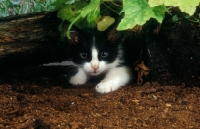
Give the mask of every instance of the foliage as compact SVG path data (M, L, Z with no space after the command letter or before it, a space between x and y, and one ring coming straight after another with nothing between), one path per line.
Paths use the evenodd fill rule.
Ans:
M64 20L68 20L69 22L73 22L73 21L77 15L77 11L86 6L87 4L87 2L77 2L72 5L73 4L66 4L60 7L57 14L57 17L62 19L64 22ZM75 22L77 23L74 22L75 25L79 28L84 27L82 26L87 26L84 24L88 24L83 22L85 21L82 19L78 19L80 20ZM59 25L62 26L62 25L63 24ZM61 28L58 29L61 30Z
M146 23L146 21L150 19L150 18L154 18L156 19L161 23L165 15L165 11L166 12L168 11L166 7L162 5L157 6L153 7L150 7L147 2L146 0L123 0L123 8L122 12L126 13L125 14L124 17L118 27L119 30L130 29L137 25L142 25Z
M56 8L59 8L57 16L63 20L63 21L66 20L70 21L71 23L69 27L70 29L73 24L80 28L83 27L93 27L95 23L95 21L99 16L100 10L99 6L100 0L91 0L91 2L80 1L73 4L70 4L72 3L68 1L65 5L61 6L63 5L57 2L59 1L57 1L51 5L56 5ZM82 24L82 23L87 20L88 24ZM86 20L80 18L85 18L86 16ZM69 32L68 30L68 34L69 36ZM59 7L60 6L62 7Z
M179 7L182 12L185 12L189 14L189 15L193 15L196 9L196 6L198 6L200 2L200 0L149 0L149 2L148 2L151 7L162 5L168 6L172 6L177 7L175 6Z
M56 0L52 5L57 9L59 9L59 12L62 12L62 16L58 12L58 17L62 18L63 20L67 20L71 22L71 23L68 29L67 35L69 38L69 31L72 25L74 24L80 28L82 27L86 27L88 25L84 24L81 24L80 20L84 21L88 21L89 27L94 27L96 23L98 26L98 21L101 17L101 15L105 15L104 12L111 11L112 11L119 14L123 16L123 17L117 28L118 30L122 30L131 29L137 25L142 25L146 23L146 21L152 18L156 19L160 24L165 17L165 13L170 11L167 7L173 7L178 6L182 12L187 12L190 16L194 14L196 7L200 4L200 0L192 0L188 1L184 0L168 0L170 1L162 0L109 0L90 0L90 2L85 2L83 7L76 5L83 3L83 0ZM111 4L107 4L106 9L102 10L101 6L106 3L110 3ZM69 8L65 10L64 4L67 4L66 8ZM111 8L114 4L115 8ZM116 11L118 10L122 10L120 12ZM74 7L74 11L70 11L68 10L73 10ZM100 10L101 7L101 12Z
M50 11L54 9L54 7L49 5L51 4L51 3L55 1L56 0L0 0L0 17L5 17L13 15L17 15L30 13L35 12Z
M67 20L71 22L68 29L67 33L69 38L69 31L73 24L79 28L83 28L87 27L91 28L97 26L99 30L105 30L106 26L105 23L109 23L108 25L114 21L110 18L107 15L107 12L113 12L123 17L117 28L118 30L122 30L131 29L137 25L142 25L146 23L146 21L152 18L156 19L161 24L166 12L169 12L169 8L174 7L179 7L179 9L187 14L187 18L193 15L197 6L200 4L200 0L0 0L0 17L3 17L11 15L20 14L24 14L32 12L49 11L53 9L58 11L57 17L63 20ZM174 15L173 20L175 21L179 18ZM200 22L197 18L196 22ZM107 16L105 19L103 16ZM98 24L102 21L103 23ZM61 23L60 28L61 28Z

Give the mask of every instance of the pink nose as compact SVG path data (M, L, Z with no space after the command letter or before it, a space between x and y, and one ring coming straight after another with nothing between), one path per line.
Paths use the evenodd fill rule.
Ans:
M97 65L96 65L92 66L92 67L94 71L95 73L96 71L99 67L98 65Z

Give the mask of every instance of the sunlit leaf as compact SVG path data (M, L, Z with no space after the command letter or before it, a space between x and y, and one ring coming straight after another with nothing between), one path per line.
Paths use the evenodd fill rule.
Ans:
M77 12L81 9L87 5L87 2L77 2L72 5L68 4L67 4L63 6L58 10L57 17L62 19L63 20L67 20L71 22L75 19L74 18L79 14Z
M104 16L104 18L103 16L97 24L97 29L100 31L104 31L111 25L115 22L115 19L112 17L108 16Z
M66 20L72 22L73 22L78 15L81 15L78 12L79 10L89 4L86 2L77 2L73 4L74 5L67 4L63 6L58 10L57 17L62 19L63 21ZM87 26L85 22L86 21L85 19L81 19L81 16L75 23L74 21L75 26L77 26L79 28L83 28Z
M91 28L93 28L95 26L97 18L98 19L100 15L100 8L98 8L94 11L90 12L87 16L87 21L89 25L87 25Z
M89 4L85 7L80 10L79 11L79 12L82 18L83 16L83 19L86 15L93 11L96 11L99 7L100 0L91 0Z
M149 0L148 2L151 7L157 6L159 5L172 6L176 7L174 6L178 6L182 12L185 12L189 14L189 15L193 15L196 9L196 6L198 6L200 2L200 0Z
M77 14L78 14L73 20L69 26L67 32L67 37L70 38L70 37L69 34L70 36L69 32L73 24L75 24L80 18L84 18L89 14L98 10L100 2L100 0L91 0L89 4L78 11ZM90 18L86 20L89 20L89 22L92 21L91 20ZM96 20L95 18L94 21Z
M125 14L125 16L121 21L117 28L119 30L131 29L135 26L138 25L142 25L146 23L146 21L150 19L150 18L154 18L159 22L161 23L165 16L165 12L168 11L166 7L161 5L162 6L150 7L148 4L146 0L123 0L123 8L122 12L126 13Z

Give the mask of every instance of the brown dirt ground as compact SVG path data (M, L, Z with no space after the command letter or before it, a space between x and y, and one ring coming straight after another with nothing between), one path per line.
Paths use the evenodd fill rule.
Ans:
M182 86L162 86L157 83L151 83L147 82L142 86L132 85L126 86L114 92L103 94L96 93L94 89L95 84L91 83L80 87L73 87L66 85L66 80L63 68L55 67L27 67L29 68L24 68L7 73L0 76L0 129L19 129L66 129L70 128L74 129L79 128L130 128L139 129L141 128L170 129L174 128L179 129L183 128L188 129L196 129L200 128L200 87L184 87L184 83Z

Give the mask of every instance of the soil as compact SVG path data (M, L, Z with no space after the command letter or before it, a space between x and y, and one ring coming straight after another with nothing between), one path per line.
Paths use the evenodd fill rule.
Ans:
M143 128L157 128L161 129L168 128L186 128L195 129L200 128L200 88L198 87L170 86L162 86L155 82L146 82L143 86L131 85L123 87L116 91L106 94L100 94L94 91L95 83L89 83L86 85L78 87L70 86L66 83L65 68L61 67L46 67L36 66L34 67L27 67L9 72L1 76L0 93L0 128L19 129L27 129L31 128L38 129L54 129L58 128L62 129L73 128L71 129L82 128L132 128L136 129Z
M147 40L148 44L146 49L152 53L148 55L147 64L151 71L151 80L146 82L141 86L134 84L123 87L116 91L106 94L100 94L95 91L95 83L89 82L85 85L76 87L68 84L66 72L68 68L62 67L47 67L36 65L25 65L16 68L14 63L9 64L9 70L5 68L4 72L0 74L0 129L70 129L95 128L128 128L139 129L143 128L158 129L200 129L200 79L199 72L200 46L199 29L198 24L186 24L185 22L173 24L164 21L166 25L161 28L159 33L156 38ZM3 66L7 66L5 62Z

